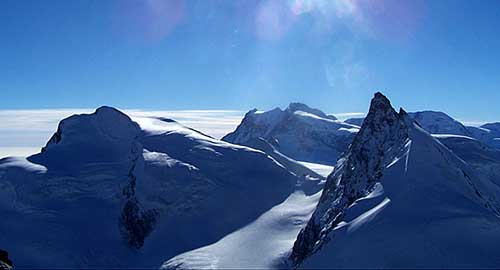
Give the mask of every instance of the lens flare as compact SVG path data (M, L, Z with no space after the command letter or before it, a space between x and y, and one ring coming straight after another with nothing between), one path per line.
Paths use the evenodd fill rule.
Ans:
M256 11L255 25L256 33L257 37L266 40L278 40L282 38L292 25L295 19L295 17L289 8L280 1L265 1L261 2Z
M390 40L401 41L412 39L423 24L426 11L426 6L424 1L420 0L412 1L390 0L358 0L358 6L363 16L363 22L368 25L372 32L376 37Z
M113 20L114 28L119 34L128 38L142 40L148 42L157 42L167 37L184 18L185 12L185 5L184 0L123 0L117 2L113 15Z

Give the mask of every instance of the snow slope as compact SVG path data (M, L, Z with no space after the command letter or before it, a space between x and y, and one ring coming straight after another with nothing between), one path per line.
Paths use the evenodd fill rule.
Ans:
M319 110L310 108L303 104L297 103L291 103L287 109L283 110L277 108L270 111L262 112L255 110L249 111L235 131L225 136L222 140L237 144L246 145L252 145L252 142L257 139L263 139L273 146L275 150L294 160L331 165L335 163L337 158L348 146L359 127L341 122L332 116L329 116Z
M476 169L477 172L488 178L493 182L500 186L500 150L499 150L476 139L468 137L456 135L433 135L433 137L438 138L441 143L442 143L451 150L460 158L469 165Z
M467 127L470 133L476 138L484 143L496 148L496 149L500 149L500 123L489 123L483 125L479 127Z
M321 164L306 162L299 162L299 163L308 168L312 170L325 177L327 177L333 171L334 167L335 166L330 166Z
M263 152L217 140L167 119L157 118L140 118L132 120L114 108L101 107L95 113L69 117L60 123L58 130L39 154L26 158L6 158L0 160L0 213L3 218L0 224L0 241L18 268L151 268L158 267L168 258L186 251L210 244L247 225L291 195L304 179L296 176Z
M314 166L321 166L331 168L331 166L324 165L311 163L309 164L314 164L313 167L307 166L308 163L301 162L294 160L278 151L276 148L263 138L250 138L245 144L245 145L262 151L277 161L282 165L288 170L294 174L300 177L305 178L314 178L320 180L324 180L328 176L318 172Z
M421 112L408 113L409 116L420 125L423 129L432 134L450 134L467 136L471 137L471 133L468 130L463 124L442 112L432 111L419 111Z
M285 266L284 262L289 255L299 230L304 227L314 210L321 192L311 195L307 195L301 191L296 191L283 202L277 205L250 224L228 235L214 244L182 254L171 259L163 264L162 269L263 269L280 268Z
M305 229L301 231L294 246L291 263L307 269L328 268L457 268L498 267L500 259L496 246L500 238L500 188L489 179L484 177L411 120L403 110L397 114L384 96L377 92L372 102L369 113L361 129L346 154L341 158L328 179L316 210Z

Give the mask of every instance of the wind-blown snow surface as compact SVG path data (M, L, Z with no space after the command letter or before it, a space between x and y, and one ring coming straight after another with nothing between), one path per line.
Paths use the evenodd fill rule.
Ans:
M280 204L274 207L250 224L241 229L230 234L214 244L182 254L171 259L163 264L162 269L264 269L279 268L285 266L284 262L289 255L294 242L300 229L304 227L315 208L321 192L311 195L307 195L301 191L296 191Z
M308 168L312 170L325 177L327 177L333 171L334 167L334 166L325 165L321 164L306 162L299 162L299 163Z
M260 151L219 141L167 119L143 118L132 119L113 108L102 107L92 114L73 116L62 121L58 130L40 153L28 158L8 158L0 160L0 241L18 268L37 268L128 267L151 268L158 267L168 258L186 251L210 244L253 222L260 216L289 197L304 180L292 174L276 161Z
M305 229L300 234L295 244L292 257L293 262L306 269L325 268L466 268L499 267L500 255L496 247L500 237L500 188L488 178L484 177L416 124L403 111L398 114L392 109L388 100L380 94L376 94L369 113L353 143L329 177L317 208Z
M256 110L249 111L235 131L225 136L222 140L237 144L245 145L254 147L253 142L257 139L263 139L273 146L275 150L295 160L328 165L334 165L339 155L345 150L358 130L358 126L345 123L316 109L313 109L303 104L297 103L291 103L287 109L283 110L277 108L273 110L264 112L260 112Z
M250 224L232 233L213 244L179 255L165 262L161 268L165 269L270 269L287 267L287 260L299 231L305 226L318 202L324 181L317 181L321 179L308 178L302 185L283 202L272 208ZM333 166L303 162L299 163L325 177L333 170Z

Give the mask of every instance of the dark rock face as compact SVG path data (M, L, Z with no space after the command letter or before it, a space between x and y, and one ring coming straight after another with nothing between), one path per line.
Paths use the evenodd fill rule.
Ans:
M317 208L307 225L300 233L294 245L291 257L292 262L296 267L307 257L313 253L329 240L328 234L343 218L343 211L356 200L371 192L375 183L381 176L391 152L402 149L408 137L408 125L407 114L402 109L399 114L393 109L388 99L380 93L376 93L372 100L369 112L359 132L345 154L340 158L334 171L328 178Z
M156 209L145 210L141 210L138 200L135 197L128 200L125 205L122 212L121 216L119 220L120 229L123 236L130 246L134 248L139 249L143 246L145 238L152 232L155 226L159 213Z
M139 249L143 246L145 240L154 229L160 213L155 209L143 210L135 194L137 178L134 173L134 172L138 158L137 155L128 173L129 183L123 190L123 194L127 199L119 220L119 225L122 236L132 248ZM137 153L137 150L133 151Z
M4 250L0 249L0 269L9 269L13 266L13 262L8 258L8 252Z

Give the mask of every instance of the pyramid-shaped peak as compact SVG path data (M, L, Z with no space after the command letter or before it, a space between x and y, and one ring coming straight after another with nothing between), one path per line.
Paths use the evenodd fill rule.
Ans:
M406 113L401 107L399 115L392 106L390 100L380 92L376 92L371 102L369 111L363 123L363 127L369 128L372 130L380 130L384 129L388 126L398 125L403 122L406 122L402 119L406 117Z
M371 101L370 112L373 110L388 109L393 109L390 101L387 97L380 92L376 92L374 95L374 96Z

